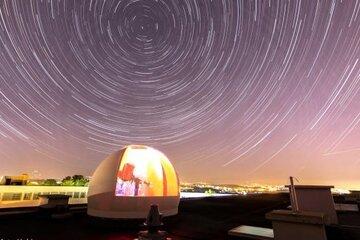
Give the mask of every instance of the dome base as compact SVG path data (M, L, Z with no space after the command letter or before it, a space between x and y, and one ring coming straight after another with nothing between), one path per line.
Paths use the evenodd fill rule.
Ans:
M115 219L144 219L148 216L148 211L138 212L140 211L132 212L126 212L112 211L108 211L92 209L87 209L87 214L94 217L108 218ZM161 213L163 217L172 216L178 214L178 209L176 208L177 209L173 209L162 211L161 212Z

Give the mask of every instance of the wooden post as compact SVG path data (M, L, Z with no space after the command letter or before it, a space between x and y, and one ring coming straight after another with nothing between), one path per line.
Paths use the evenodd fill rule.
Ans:
M294 177L290 176L290 197L292 209L293 212L299 212L299 209L297 199L295 187L293 178Z

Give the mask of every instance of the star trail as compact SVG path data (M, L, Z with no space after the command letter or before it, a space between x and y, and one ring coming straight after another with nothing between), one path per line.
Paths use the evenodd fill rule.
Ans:
M173 161L182 181L206 181L220 183L239 183L250 182L283 183L290 174L296 176L303 182L352 185L359 181L360 157L360 1L214 0L59 0L9 1L5 0L0 3L0 174L11 174L38 171L44 176L62 176L77 173L90 175L100 161L110 153L129 144L146 144L162 150Z

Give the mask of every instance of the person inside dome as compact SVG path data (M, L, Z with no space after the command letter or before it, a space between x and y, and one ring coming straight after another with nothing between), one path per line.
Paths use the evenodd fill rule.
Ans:
M116 192L116 196L145 196L147 192L147 189L150 185L149 181L146 180L144 176L135 176L135 166L129 163L126 163L123 167L123 169L119 171L117 177Z

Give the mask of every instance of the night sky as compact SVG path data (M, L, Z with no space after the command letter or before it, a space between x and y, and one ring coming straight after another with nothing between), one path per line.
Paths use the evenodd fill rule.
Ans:
M297 176L301 183L337 184L343 186L360 185L360 1L273 0L269 1L196 0L110 0L10 1L2 0L0 4L0 175L26 172L42 177L60 177L77 173L90 175L99 163L110 153L132 143L149 145L163 151L174 164L182 181L205 181L219 183L286 183L289 175Z

